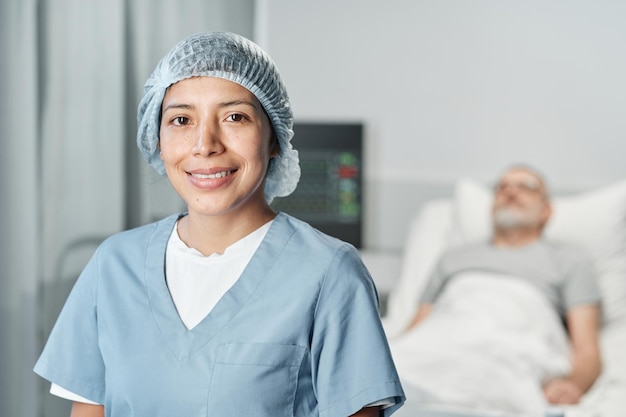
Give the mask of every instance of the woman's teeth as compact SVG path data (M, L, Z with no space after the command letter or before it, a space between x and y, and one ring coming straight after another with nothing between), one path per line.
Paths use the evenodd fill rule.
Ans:
M215 179L224 177L232 173L232 171L222 171L217 173L209 174L200 174L196 173L191 175L197 178L204 179Z

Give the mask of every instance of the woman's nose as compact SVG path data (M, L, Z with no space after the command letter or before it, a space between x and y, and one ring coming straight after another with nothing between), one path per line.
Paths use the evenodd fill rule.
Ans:
M207 123L200 126L195 144L194 145L194 154L205 156L210 156L210 155L223 152L224 148L220 132L218 127L212 124Z

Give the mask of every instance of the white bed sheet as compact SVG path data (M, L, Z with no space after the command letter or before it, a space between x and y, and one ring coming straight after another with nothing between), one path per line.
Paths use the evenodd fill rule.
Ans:
M391 341L391 348L401 378L406 386L419 389L425 394L420 402L462 405L471 409L484 410L492 406L507 413L542 417L547 407L539 381L567 374L569 370L569 348L566 335L560 319L545 296L534 286L515 277L472 270L460 275L447 285L430 315L418 326Z

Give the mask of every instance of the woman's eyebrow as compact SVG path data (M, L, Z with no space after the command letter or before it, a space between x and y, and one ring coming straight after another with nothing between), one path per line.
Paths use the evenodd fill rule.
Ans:
M170 109L184 109L188 110L193 109L194 106L190 104L177 103L173 103L165 106L162 111L163 113Z
M247 100L233 100L231 101L222 102L218 105L221 107L227 107L239 105L247 105L254 108L258 110L259 108L256 104L255 102Z

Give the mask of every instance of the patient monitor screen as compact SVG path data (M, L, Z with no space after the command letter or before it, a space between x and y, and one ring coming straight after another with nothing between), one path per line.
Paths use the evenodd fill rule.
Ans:
M301 171L301 178L295 191L289 196L275 199L272 204L273 209L290 214L309 223L323 232L353 244L358 248L361 248L362 212L362 124L294 123L293 147L299 151Z

